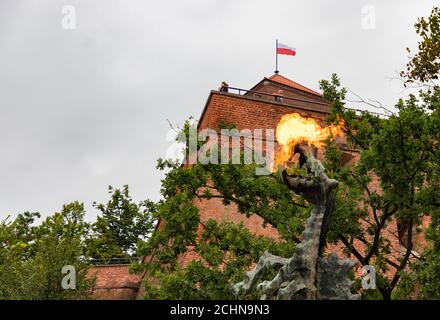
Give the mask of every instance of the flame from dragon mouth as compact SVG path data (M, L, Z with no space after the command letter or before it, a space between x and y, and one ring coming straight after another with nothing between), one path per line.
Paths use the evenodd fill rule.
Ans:
M311 146L319 147L323 147L327 138L335 138L343 135L342 125L344 121L340 120L338 125L332 125L324 127L320 126L317 121L312 118L306 118L297 113L293 113L284 115L279 122L276 129L276 138L279 144L278 150L275 152L274 166L273 170L276 171L280 165L285 166L290 162L295 162L294 153L295 146L300 143L306 143Z

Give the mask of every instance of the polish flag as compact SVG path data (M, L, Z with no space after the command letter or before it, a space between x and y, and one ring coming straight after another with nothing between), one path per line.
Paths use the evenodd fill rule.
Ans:
M288 55L295 56L296 54L296 49L285 45L280 43L277 43L277 51L276 49L277 54Z

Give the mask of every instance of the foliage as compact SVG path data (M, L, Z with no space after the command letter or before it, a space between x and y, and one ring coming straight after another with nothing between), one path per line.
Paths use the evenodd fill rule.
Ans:
M173 272L167 273L157 272L156 276L161 280L160 287L147 284L147 298L154 299L231 299L230 288L231 284L239 281L243 274L243 270L259 258L262 252L270 246L271 242L268 238L254 236L241 224L237 225L229 222L218 223L211 219L205 224L198 244L192 250L200 259L193 260L184 266L177 266Z
M111 199L105 204L93 204L101 213L97 218L96 222L92 225L92 232L87 241L88 255L93 258L107 260L111 258L123 258L132 257L136 251L136 245L138 241L145 240L154 229L155 222L152 218L151 212L155 209L155 204L151 201L147 200L143 201L138 204L134 203L129 194L129 189L127 185L121 190L109 186L109 192Z
M424 85L435 85L435 81L439 79L440 69L440 7L434 7L429 17L427 18L421 17L415 25L416 32L421 38L418 44L418 52L412 56L404 71L401 72L401 75L406 78L406 83L411 83L418 82ZM407 49L408 53L412 53L410 49Z
M38 226L34 225L35 219L39 218L39 214L26 212L20 215L12 222L3 221L0 226L0 299L79 299L86 298L93 283L86 277L87 265L83 258L84 248L83 239L88 229L88 224L84 222L84 208L82 204L75 202L64 206L62 211L49 217ZM66 290L61 287L61 281L65 275L61 273L62 267L66 265L73 265L76 271L76 290Z
M111 198L106 205L101 204L96 206L103 214L97 218L96 222L91 224L84 221L85 210L83 203L75 202L63 206L62 212L54 213L39 224L35 221L40 218L40 214L27 212L18 215L16 219L11 222L5 220L0 223L0 299L89 299L95 280L87 276L87 272L90 267L90 258L110 258L127 256L136 249L136 242L140 239L146 239L153 227L153 221L150 211L155 205L148 200L136 205L129 195L127 186L122 190L110 188ZM70 265L74 267L76 272L76 290L66 290L61 287L62 278L66 275L61 272L65 265Z

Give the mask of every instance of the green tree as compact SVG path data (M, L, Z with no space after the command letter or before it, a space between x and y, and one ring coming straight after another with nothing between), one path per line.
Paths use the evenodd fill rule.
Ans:
M415 83L424 86L438 87L438 82L440 74L440 7L434 7L429 17L428 18L420 17L415 25L416 32L421 38L418 44L417 52L413 55L409 47L407 50L410 55L410 60L407 65L405 70L401 72L401 76L405 79L406 84L411 84Z
M344 130L351 145L360 152L360 160L353 166L340 165L340 151L331 146L327 150L327 167L331 169L334 176L342 182L338 190L338 198L331 233L334 242L341 240L345 246L347 253L357 258L362 265L370 264L375 266L378 273L377 289L384 299L390 299L397 286L396 298L418 297L423 298L439 298L440 271L439 220L439 200L438 192L440 185L439 172L439 137L440 130L438 77L440 68L440 10L434 7L429 18L420 18L415 25L417 34L421 37L416 55L411 56L406 69L401 74L406 86L415 84L421 89L417 95L412 94L405 100L399 100L393 112L379 105L375 105L387 113L386 118L364 112L360 115L345 107L344 101L346 90L340 87L339 79L334 75L331 81L321 81L324 96L332 103L332 114L328 119L330 123L344 121ZM418 228L423 218L427 217L431 219L430 227L424 235L428 242L422 255L417 254L414 250L414 235L422 231ZM386 228L388 224L397 222L403 252L393 252L389 241L391 236L386 234ZM379 178L379 189L373 187L370 183L373 177ZM353 244L357 240L365 245L365 250L358 250Z
M155 204L150 201L143 201L138 204L134 203L129 194L129 189L127 185L122 190L109 187L109 194L111 194L111 199L105 204L93 204L101 213L97 218L96 222L92 225L92 232L87 241L88 253L90 257L94 258L107 260L113 258L129 258L135 256L138 241L146 240L154 229L155 223L151 213L155 208Z
M416 31L421 38L418 44L418 50L412 57L405 70L401 74L407 86L415 83L420 88L419 95L430 115L431 120L427 129L432 133L434 147L429 151L432 161L424 169L430 173L426 175L426 188L422 194L424 201L431 204L430 213L431 222L425 234L428 244L420 258L412 264L410 270L403 277L399 295L406 297L429 299L440 299L440 198L439 194L440 184L440 150L439 146L440 130L440 89L439 85L440 65L440 9L435 7L428 18L420 18L415 25Z
M40 225L34 226L35 220L40 217L38 213L28 213L21 214L12 222L3 221L0 225L0 299L82 299L88 297L93 282L87 278L87 262L85 256L83 240L88 230L88 225L84 220L84 207L82 203L74 202L64 206L62 211L46 218ZM61 269L68 264L74 267L76 272L76 290L66 290L62 288L61 283L64 276Z
M8 223L8 218L0 223L0 299L24 299L32 297L31 292L33 284L29 281L32 278L33 270L27 260L34 255L35 250L32 245L33 233L33 229L32 225L35 219L41 216L37 213L26 212L20 215L13 221Z
M390 299L393 291L410 263L414 258L414 236L424 216L430 216L436 210L432 199L426 195L431 193L434 185L438 185L438 175L431 169L436 165L434 156L438 134L431 130L435 119L425 104L419 102L412 94L406 101L400 100L396 106L397 112L385 118L366 113L358 115L353 111L346 108L343 102L345 91L339 88L339 79L334 75L332 81L321 81L326 99L332 99L333 112L328 121L344 121L344 130L351 145L360 152L360 159L353 165L340 165L340 160L331 147L327 151L327 158L333 169L332 175L341 182L338 192L338 199L331 232L333 242L342 241L349 254L357 258L362 265L374 265L377 273L377 288L384 299ZM391 235L385 230L390 223L397 223L399 227L399 237L404 250L392 251L390 240ZM357 241L366 245L364 250L358 249L352 244ZM371 182L374 177L378 178L379 188L372 186Z

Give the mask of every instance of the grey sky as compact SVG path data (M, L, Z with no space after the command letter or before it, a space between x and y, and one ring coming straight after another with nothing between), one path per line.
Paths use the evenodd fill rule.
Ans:
M405 47L416 47L417 38L413 26L418 16L427 16L436 1L327 1L226 1L204 0L195 1L107 0L0 0L0 219L27 210L40 211L44 216L60 209L62 204L75 200L84 201L89 211L89 219L95 215L91 202L107 201L107 186L129 184L134 199L159 198L161 173L155 170L156 158L164 156L169 143L165 138L169 128L166 119L178 124L190 116L199 117L210 90L217 88L222 79L234 86L249 88L263 77L274 73L274 38L297 49L297 57L279 57L279 67L281 74L316 90L320 79L328 78L332 72L338 73L346 85L363 96L379 100L386 105L391 105L405 93L399 81L390 81L407 61ZM77 30L61 29L61 7L72 4L76 9ZM362 29L362 6L372 4L376 10L376 30Z

